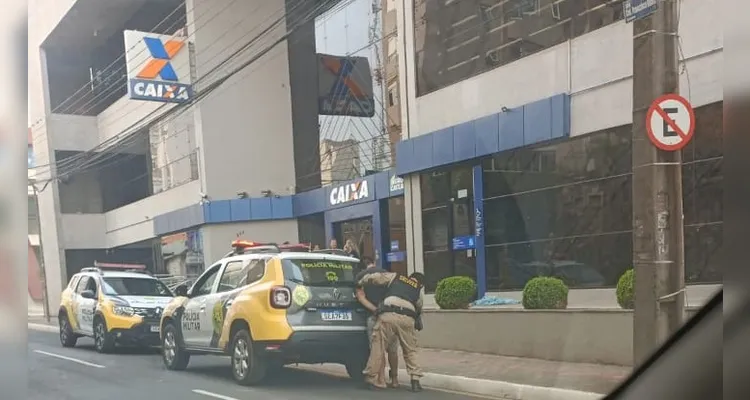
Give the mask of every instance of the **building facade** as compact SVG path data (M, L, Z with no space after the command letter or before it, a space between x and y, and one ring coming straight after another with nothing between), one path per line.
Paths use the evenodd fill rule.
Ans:
M623 1L589 0L505 0L457 2L432 0L404 0L398 31L405 33L405 45L399 50L404 140L396 148L396 172L405 178L407 231L410 235L409 265L427 275L429 292L441 278L456 274L473 276L485 290L518 290L534 275L562 276L572 287L612 287L624 271L632 267L632 64L650 60L633 60L633 27L623 19ZM719 259L722 237L722 42L718 1L685 0L681 4L679 31L681 45L680 93L692 103L698 121L693 141L683 150L683 200L685 213L686 277L688 283L720 282Z
M224 254L231 239L306 242L323 247L333 238L353 241L360 255L396 272L424 271L430 293L440 279L457 274L474 277L483 291L517 290L534 275L560 275L574 288L611 287L632 261L632 64L632 25L623 20L621 1L521 1L363 0L332 2L198 0L127 3L84 0L56 2L36 0L43 13L31 13L29 91L38 183L49 185L38 196L51 312L69 275L95 261L139 263L160 274L196 275ZM682 68L680 88L696 109L697 125L694 141L683 150L683 166L687 278L691 283L719 282L718 257L722 234L721 192L722 39L716 0L684 0L680 25ZM153 59L168 60L174 76L160 70L146 68ZM153 38L163 45L163 54L147 43Z

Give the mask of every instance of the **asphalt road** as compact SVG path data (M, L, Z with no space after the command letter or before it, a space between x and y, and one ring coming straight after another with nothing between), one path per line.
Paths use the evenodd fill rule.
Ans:
M412 393L404 389L395 389L373 392L362 389L348 379L288 368L261 387L242 387L232 380L228 357L200 356L193 357L187 370L182 372L166 371L157 350L118 349L115 354L99 354L93 348L93 341L85 338L80 339L75 349L62 348L56 333L28 330L28 344L29 400L55 399L64 400L141 400L164 399L200 400L220 399L224 400L257 399L291 400L380 399L391 399L428 398L432 400L478 399L470 396L434 391Z

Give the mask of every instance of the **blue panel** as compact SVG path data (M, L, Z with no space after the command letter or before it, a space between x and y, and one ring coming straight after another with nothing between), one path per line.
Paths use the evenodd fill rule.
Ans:
M474 121L474 126L476 137L475 155L479 157L492 154L499 152L499 128L498 115L494 114Z
M396 175L395 171L391 170L389 173L389 178L388 187L389 197L404 196L404 180Z
M230 200L231 220L235 222L243 221L247 221L251 219L250 204L250 199L234 199Z
M433 135L427 134L415 138L410 140L413 142L413 157L415 170L409 172L425 170L434 167L433 158Z
M274 219L281 219L294 218L293 209L293 203L292 196L282 196L277 198L271 198L272 215Z
M551 104L551 134L552 138L556 138L569 137L570 131L570 98L566 93L552 97L550 100Z
M473 199L474 204L476 247L476 269L478 298L484 297L487 288L486 269L486 258L485 237L483 193L483 172L481 166L473 166L473 185L474 195Z
M251 220L268 220L273 218L271 202L271 198L262 197L264 198L251 198Z
M232 221L231 214L231 200L215 200L208 203L209 210L208 217L206 223L217 223L230 222Z
M545 141L552 139L552 134L551 103L550 99L545 99L524 106L524 145L529 145Z
M296 194L293 201L294 211L294 216L303 216L323 212L326 208L326 188L320 188L309 191Z
M403 140L396 143L396 171L398 175L404 175L418 170L415 163L413 155L413 140Z
M363 218L372 216L374 212L373 209L379 202L367 202L369 203L357 204L352 206L334 209L325 212L324 219L329 222L333 223L355 219Z
M432 153L433 151L432 162L432 166L441 166L450 164L454 162L454 154L453 143L454 139L453 128L448 128L432 133Z
M468 122L455 126L453 129L453 138L454 162L458 162L475 158L476 156L476 139L475 122Z
M374 175L375 187L376 196L378 200L390 197L390 171L383 171Z
M500 129L499 148L499 152L524 146L524 110L522 106L518 108L499 114L499 125Z

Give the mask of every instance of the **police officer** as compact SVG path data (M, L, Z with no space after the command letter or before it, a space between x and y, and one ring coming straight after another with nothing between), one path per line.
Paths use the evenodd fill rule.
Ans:
M358 285L364 288L370 286L387 288L384 300L378 308L377 315L377 320L373 330L370 355L367 366L364 371L365 379L370 389L378 389L386 387L377 379L384 373L384 355L387 344L395 340L399 342L402 349L407 371L410 376L412 391L422 391L420 380L422 373L417 361L417 339L416 334L418 325L421 325L421 314L423 303L423 295L422 291L424 276L420 273L415 273L407 277L399 274L388 272L374 272L366 275L359 280Z
M376 321L377 306L382 303L385 298L387 288L384 286L368 285L365 287L358 287L356 291L356 297L361 304L370 311L367 321L367 332L372 350L372 344L373 332ZM386 384L391 387L398 387L398 341L394 340L386 344L386 350L390 372L389 370L390 381ZM357 275L354 282L359 282L366 275L373 273L385 273L389 272L376 266L372 260L368 258L363 258L366 268ZM377 377L378 386L385 385L383 374Z

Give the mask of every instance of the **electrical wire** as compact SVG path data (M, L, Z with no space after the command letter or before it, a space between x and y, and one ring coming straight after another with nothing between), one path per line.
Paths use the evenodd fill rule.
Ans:
M184 109L195 104L219 87L225 82L251 64L255 62L279 44L288 38L289 35L295 31L308 21L304 20L295 26L280 38L254 56L249 60L225 76L213 82L187 102L176 106L148 122L149 125L155 123L161 122L174 113ZM321 2L313 11L306 14L304 18L308 19L314 16L316 11L333 1L330 0L325 2ZM255 42L277 25L274 23L254 38L251 42ZM244 50L250 44L247 44L231 55L226 59L231 59ZM209 75L227 62L223 62L207 73ZM130 137L134 133L138 133L140 128L136 128L135 132L131 132L125 137ZM84 165L77 165L74 171L81 170ZM281 21L285 18L286 14L280 18ZM139 123L137 121L131 128ZM58 177L52 177L48 179L55 179ZM300 2L296 7L299 7Z

